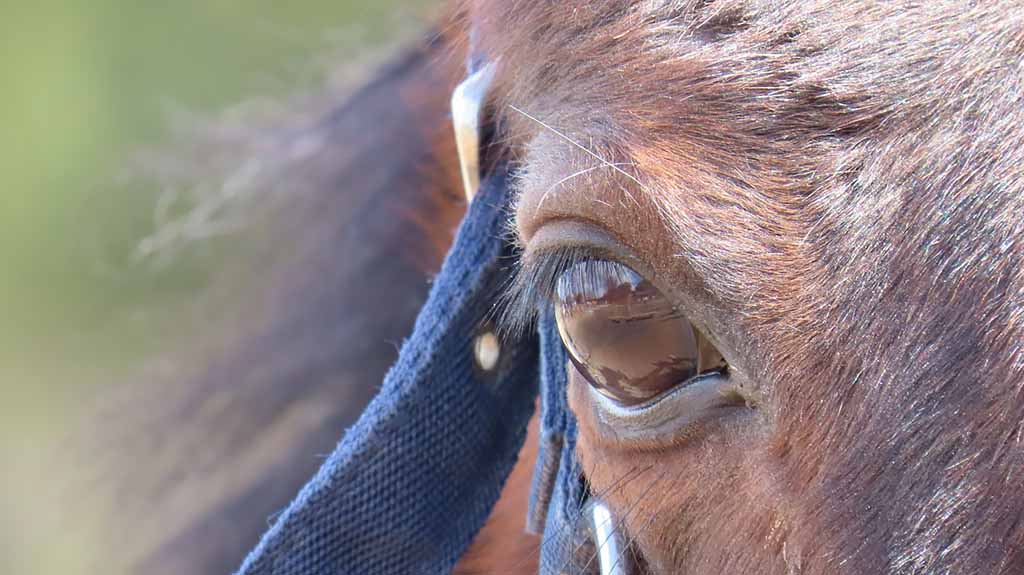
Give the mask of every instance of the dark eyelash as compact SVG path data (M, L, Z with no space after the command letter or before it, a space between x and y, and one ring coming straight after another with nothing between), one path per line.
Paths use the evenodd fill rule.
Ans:
M527 261L520 259L517 269L500 297L497 306L498 329L505 337L513 339L521 336L534 326L541 313L549 309L556 294L559 279L565 271L585 261L600 259L588 249L580 247L566 247L548 251L542 254L536 254Z

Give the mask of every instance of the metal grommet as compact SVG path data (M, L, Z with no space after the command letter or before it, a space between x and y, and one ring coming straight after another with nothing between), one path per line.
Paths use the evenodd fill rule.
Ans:
M500 359L501 351L500 342L495 332L489 328L477 334L474 340L473 348L474 356L478 368L485 372L492 372L497 366Z
M627 544L621 533L621 526L605 503L597 498L592 498L588 503L583 511L584 518L593 549L587 562L588 567L596 567L596 574L603 575L629 575L636 572L631 545Z
M470 75L456 87L451 97L451 111L462 180L467 201L472 201L479 187L480 179L480 159L481 131L480 127L481 115L484 109L487 94L495 73L495 66L493 62L485 65Z

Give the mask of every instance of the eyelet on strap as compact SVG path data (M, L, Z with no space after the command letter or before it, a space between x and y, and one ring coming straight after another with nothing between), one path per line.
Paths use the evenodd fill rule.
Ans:
M486 102L486 97L495 72L495 63L490 62L471 74L454 89L451 99L451 110L463 185L467 202L471 201L476 194L480 183L480 147L481 143L480 130L481 113Z
M473 347L474 357L477 367L486 373L491 373L496 369L501 358L501 343L495 331L489 325L477 333L473 341Z

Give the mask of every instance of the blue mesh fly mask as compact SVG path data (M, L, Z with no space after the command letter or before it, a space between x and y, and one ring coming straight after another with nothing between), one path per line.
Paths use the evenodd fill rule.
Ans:
M509 209L508 176L503 168L481 175L481 117L494 67L471 58L468 78L453 93L452 110L465 190L471 203L428 299L379 393L320 469L276 521L241 566L238 575L352 575L449 574L487 519L523 445L538 393L541 400L541 439L525 528L541 536L540 573L627 573L611 516L600 501L588 497L575 455L576 421L566 405L566 357L552 317L542 316L536 331L512 341L500 341L488 322L497 296L509 279L515 254L503 232Z

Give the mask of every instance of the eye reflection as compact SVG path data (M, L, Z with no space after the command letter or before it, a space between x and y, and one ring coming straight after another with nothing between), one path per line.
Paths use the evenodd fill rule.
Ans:
M636 405L652 399L700 374L725 368L725 362L714 348L652 283L627 266L606 260L585 260L564 271L556 284L555 313L560 334L571 360L582 375L597 391L625 405Z

